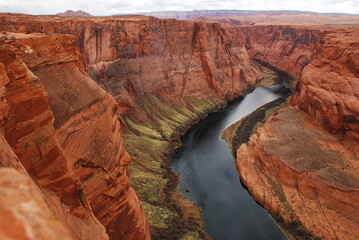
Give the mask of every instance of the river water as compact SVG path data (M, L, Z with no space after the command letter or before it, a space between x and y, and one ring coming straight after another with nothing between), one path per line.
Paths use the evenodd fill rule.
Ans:
M228 146L221 138L221 132L227 127L253 111L260 106L276 99L282 96L280 89L284 87L276 86L270 87L261 87L256 89L251 93L245 96L243 100L232 103L229 107L218 112L211 114L205 119L189 130L186 135L182 138L183 144L174 157L172 167L174 171L180 174L180 179L179 188L189 201L193 201L203 210L202 216L207 234L216 240L252 240L271 239L276 240L287 239L282 231L265 209L256 202L242 185L235 167L234 158ZM187 188L191 188L189 192L184 191Z

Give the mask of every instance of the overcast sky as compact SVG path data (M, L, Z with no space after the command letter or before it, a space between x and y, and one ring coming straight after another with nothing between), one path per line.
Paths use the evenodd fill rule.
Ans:
M0 12L18 12L32 14L53 14L71 9L72 10L82 10L94 15L111 15L121 13L132 13L152 11L166 11L171 10L175 11L192 10L196 9L199 10L229 9L248 10L301 10L319 12L334 12L359 14L359 0L100 0L35 0L0 0Z

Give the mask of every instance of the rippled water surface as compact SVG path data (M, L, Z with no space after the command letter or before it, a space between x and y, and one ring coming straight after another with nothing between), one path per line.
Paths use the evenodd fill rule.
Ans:
M214 240L226 240L239 239L248 240L273 239L277 240L286 239L285 235L264 208L257 204L244 187L242 186L235 168L234 159L228 146L221 138L221 132L227 127L253 111L258 107L282 96L278 91L280 87L274 86L272 87L264 87L258 88L242 100L219 112L212 114L194 127L183 137L183 146L174 157L172 166L174 171L180 174L180 181L179 186L184 195L190 200L195 202L203 211L202 215L205 225L205 230ZM185 191L186 188L190 188L190 192Z

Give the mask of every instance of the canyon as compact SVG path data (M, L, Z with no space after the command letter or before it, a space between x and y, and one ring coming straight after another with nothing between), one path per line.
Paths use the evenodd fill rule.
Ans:
M307 26L266 25L256 26L223 26L215 22L183 21L141 16L85 17L34 16L19 14L0 14L0 29L2 33L0 57L0 107L2 184L5 194L16 194L18 202L0 199L10 209L2 209L3 213L13 211L8 219L16 219L17 228L26 230L9 232L4 222L0 231L5 236L22 236L26 239L57 239L60 235L73 239L208 239L203 229L199 209L177 190L178 176L172 172L170 164L172 154L181 144L180 137L192 125L210 113L226 106L228 102L251 91L259 81L279 77L281 69L293 75L291 85L294 93L281 108L271 113L249 140L240 145L232 144L237 158L236 163L241 179L255 199L286 225L298 224L302 233L326 239L347 239L358 237L358 200L358 117L358 27L349 25ZM23 188L33 193L32 208L27 207L29 197ZM21 207L21 214L34 217L26 220L12 210ZM316 156L315 160L308 160L309 149ZM35 227L35 222L46 227L46 231ZM307 145L300 145L302 135L307 141ZM7 186L9 180L13 189Z
M289 35L297 35L296 41L286 42L291 37L285 36L283 29L271 39L266 37L269 31L254 31L255 28L264 28L259 26L248 30L257 33L255 43L260 46L253 46L250 37L247 41L249 52L253 57L257 57L291 73L299 79L295 83L293 95L277 106L264 106L224 131L224 137L232 148L236 157L236 165L242 181L248 188L253 197L274 215L278 221L284 223L286 229L300 239L312 236L321 239L355 239L359 237L358 227L357 200L359 196L358 159L358 94L358 61L352 60L358 56L358 39L357 28L335 29L329 27L324 31L318 28L301 36L296 29L286 29ZM294 45L298 46L297 51L290 48ZM304 38L309 42L302 45ZM302 64L296 64L305 58Z

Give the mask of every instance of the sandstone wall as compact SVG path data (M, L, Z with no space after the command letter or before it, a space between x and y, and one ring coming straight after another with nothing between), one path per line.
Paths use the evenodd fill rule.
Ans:
M316 45L322 34L322 30L316 27L294 26L289 26L283 25L279 26L268 25L270 26L250 26L240 27L240 29L243 33L244 37L244 43L249 55L252 57L260 59L269 63L280 69L288 72L298 78L302 70L313 58L314 52L316 48Z
M355 156L359 153L347 148L336 138L317 125L303 112L293 107L284 107L269 118L264 125L250 138L249 142L240 146L237 151L236 165L242 181L248 188L254 198L273 214L278 216L287 226L286 228L299 239L310 239L310 235L324 239L355 239L359 237L358 227L359 219L357 214L359 195L358 163Z
M111 96L86 77L76 43L76 37L67 35L51 36L37 34L27 35L13 33L17 40L7 40L2 43L1 55L2 71L2 86L3 92L1 109L5 110L1 124L5 138L27 172L37 185L53 214L68 230L68 235L75 239L99 239L118 238L149 239L149 234L144 215L133 189L129 187L129 181L126 170L130 159L123 147L121 135L122 125L117 115L118 106Z
M359 175L357 157L359 153L358 144L358 78L357 54L358 46L358 36L356 27L336 28L332 26L322 34L311 54L312 61L297 70L298 81L294 91L293 97L288 99L288 104L283 104L281 110L273 109L267 109L266 113L272 116L250 137L249 141L234 149L236 153L236 165L242 180L256 200L285 223L286 229L299 238L309 239L313 236L323 239L353 239L358 238L359 234L358 230L359 220L357 215L359 195ZM273 60L264 56L264 60L280 66L285 66L276 57L275 48ZM291 58L296 55L288 55L287 62L294 64ZM235 135L239 136L238 127L232 127ZM295 74L294 68L288 65L287 70ZM259 45L259 49L269 45ZM255 31L259 27L255 27L250 31ZM256 52L257 48L248 51ZM273 49L269 46L268 53Z
M195 237L199 237L195 225L200 225L199 215L190 203L183 204L185 200L176 190L173 174L167 157L179 144L179 137L187 128L210 112L226 105L226 101L234 98L247 89L253 87L268 69L250 60L242 41L243 35L236 28L223 27L215 23L202 23L178 21L168 19L162 20L151 17L137 16L124 16L104 18L77 18L41 17L22 15L3 15L0 19L1 30L23 32L65 33L77 35L79 48L84 57L84 62L89 75L101 86L114 97L119 104L119 110L129 129L124 137L126 149L129 151L134 162L131 166L131 180L144 205L152 230L161 234L154 234L154 238L165 238L178 231L175 226L180 222L181 231L186 232L190 229ZM62 111L66 109L61 96L53 95L49 89L50 103L54 101L59 103L52 106L55 116L55 127L61 133L61 127L64 123ZM34 67L34 71L43 79L48 79L46 75L57 70L52 66L46 66L39 70ZM90 95L94 100L100 97L92 91ZM196 218L196 223L189 225L189 218ZM68 71L64 64L60 71ZM68 106L73 110L82 106ZM62 86L56 86L56 92L62 89ZM49 80L44 80L44 87Z
M359 91L359 36L356 29L349 29L336 32L329 32L320 40L320 44L315 52L314 59L303 70L293 98L292 103L310 115L309 116L328 131L334 134L344 135L351 139L359 140L359 103L358 105Z

